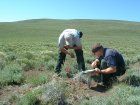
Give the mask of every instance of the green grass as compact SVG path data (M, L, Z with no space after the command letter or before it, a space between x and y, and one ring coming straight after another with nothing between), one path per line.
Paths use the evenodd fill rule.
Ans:
M33 76L33 75L29 77L26 78L26 83L29 83L33 85L34 86L36 86L47 83L48 81L48 79L46 75L44 74L39 74L35 76Z
M36 86L40 86L52 80L50 78L53 73L57 62L58 50L58 39L59 35L64 29L69 28L75 28L82 31L84 35L82 39L84 54L87 69L90 69L88 62L92 61L94 58L91 53L91 48L93 44L97 42L102 43L104 47L114 48L115 49L122 53L123 56L127 65L133 64L139 62L140 62L140 47L139 49L140 41L140 23L138 22L107 20L65 20L42 19L30 20L14 22L6 22L0 23L0 86L2 87L10 85L20 85L28 83ZM139 66L136 68L128 68L124 81L122 81L123 85L122 84L118 85L115 89L112 89L108 92L112 91L113 97L109 96L108 99L101 97L91 97L89 100L83 99L80 102L81 105L91 105L95 104L104 105L104 104L109 105L115 104L116 105L123 105L130 104L139 105L139 100L138 102L140 96L138 95L139 91L138 87L140 86L140 78L139 71ZM62 76L65 80L67 72L66 68L69 68L70 74L74 74L78 72L76 69L76 60L71 58L67 56L66 62L62 69ZM24 105L26 100L26 105L33 104L39 101L35 93L28 93L17 103L20 105ZM32 70L33 75L28 76L26 75ZM12 96L11 100L15 101L16 96ZM68 91L72 92L69 85L67 87ZM43 72L34 75L34 72ZM66 95L70 97L70 92ZM54 98L52 101L57 101ZM49 91L48 89L44 91ZM50 98L49 102L51 102ZM63 85L62 90L63 92Z
M38 92L29 92L25 94L16 104L17 105L40 105L40 100L39 102L38 96L41 94Z
M139 36L140 30L140 23L123 21L116 21L88 20L68 20L70 21L62 20L27 20L29 21L24 21L8 23L0 23L0 46L1 50L9 50L16 51L20 50L20 52L23 51L37 51L41 51L45 49L57 52L57 42L59 34L65 29L68 28L75 28L80 30L83 31L84 35L82 41L83 39L83 45L84 49L88 56L89 54L90 56L90 50L93 43L97 42L101 42L105 46L109 47L113 47L123 53L123 55L127 58L132 58L132 59L136 56L138 56L140 51L139 46L140 42L139 41L140 34Z
M140 97L139 92L140 88L136 88L123 85L119 85L119 87L115 87L113 91L111 91L112 96L111 94L111 96L103 97L90 97L90 99L88 100L82 100L80 103L80 105L139 105L140 103Z
M5 66L1 71L0 69L0 87L2 87L6 85L15 85L13 84L19 85L23 83L24 83L24 78L25 80L24 75L22 69L18 64L13 64Z

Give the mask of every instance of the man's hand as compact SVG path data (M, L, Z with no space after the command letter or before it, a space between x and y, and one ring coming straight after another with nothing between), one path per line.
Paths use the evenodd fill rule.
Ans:
M93 74L99 74L101 70L99 68L95 68L95 71L94 69Z
M76 46L76 45L72 47L68 45L65 45L64 48L68 49L81 50L82 48L82 46Z
M97 58L93 63L92 61L91 67L96 68L99 63L99 60Z

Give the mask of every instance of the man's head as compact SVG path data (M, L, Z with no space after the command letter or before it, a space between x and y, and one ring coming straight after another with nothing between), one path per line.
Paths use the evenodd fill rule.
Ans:
M96 43L98 44L93 45L92 52L96 57L100 57L103 56L103 47L100 43Z
M80 30L79 33L79 38L82 38L83 34Z

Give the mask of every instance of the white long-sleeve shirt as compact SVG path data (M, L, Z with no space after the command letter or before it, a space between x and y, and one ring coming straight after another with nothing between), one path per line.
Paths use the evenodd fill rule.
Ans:
M75 45L79 47L83 46L81 45L81 41L79 37L79 31L75 29L65 29L60 35L58 40L58 44L60 48L62 48L66 45L68 45L68 43L69 43L71 47Z

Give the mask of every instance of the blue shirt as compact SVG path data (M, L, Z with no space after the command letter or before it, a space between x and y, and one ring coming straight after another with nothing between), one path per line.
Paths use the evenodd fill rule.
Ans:
M119 54L116 50L108 48L104 48L104 53L103 57L107 63L108 68L109 67L113 67L111 66L116 67L124 67L125 65L125 63L123 58L121 54Z

